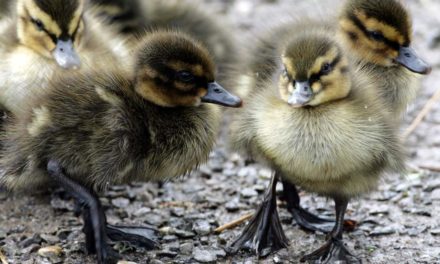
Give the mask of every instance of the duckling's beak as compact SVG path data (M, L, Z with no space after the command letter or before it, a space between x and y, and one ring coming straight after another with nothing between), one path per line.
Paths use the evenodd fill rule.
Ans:
M297 81L295 83L295 89L293 93L291 95L288 100L288 104L294 107L300 107L304 106L313 99L313 92L309 81L305 81L301 82Z
M75 69L79 68L81 63L80 59L73 46L73 43L71 39L65 40L61 40L60 38L57 42L56 47L52 54L57 63L63 68L68 69Z
M217 83L213 82L208 84L208 89L207 94L203 97L201 99L202 102L216 104L229 107L241 107L242 105L242 100L238 97L230 93Z
M423 74L427 74L431 72L431 66L424 61L416 54L415 50L410 47L404 47L402 46L399 51L399 56L394 60L398 63L405 67L409 70L413 72Z

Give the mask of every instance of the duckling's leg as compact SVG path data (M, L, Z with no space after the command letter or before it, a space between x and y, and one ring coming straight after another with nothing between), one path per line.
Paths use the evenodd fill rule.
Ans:
M276 187L278 180L278 176L274 175L271 180L271 182L265 194L264 200L253 217L243 231L239 238L234 241L229 248L230 253L236 253L241 249L253 250L258 256L265 257L271 253L288 246L288 242L281 225L277 211L276 196Z
M348 203L348 199L340 198L335 198L336 222L332 231L332 232L327 235L327 241L323 246L312 253L305 256L301 259L302 262L321 263L348 263L361 263L360 260L350 253L343 243L344 217L345 213Z
M296 186L292 184L286 180L282 178L283 188L283 197L287 204L287 208L289 212L291 212L295 222L302 228L308 231L318 231L326 233L330 233L334 225L334 221L332 219L322 218L311 213L301 207L300 202L300 198Z
M335 223L334 220L327 218L323 218L315 215L302 208L300 204L300 198L296 186L288 181L281 177L283 185L283 198L286 202L288 211L291 212L295 222L302 228L308 231L319 231L325 233L330 233L333 228ZM352 220L344 220L344 227L346 231L350 231L354 229L356 222Z
M83 214L84 224L83 230L86 236L86 246L89 253L97 253L98 263L101 264L116 263L117 259L117 253L112 250L107 244L106 226L106 220L105 215L98 197L81 185L73 181L72 179L65 175L59 163L53 160L48 161L47 169L49 174L60 186L64 188L84 206Z

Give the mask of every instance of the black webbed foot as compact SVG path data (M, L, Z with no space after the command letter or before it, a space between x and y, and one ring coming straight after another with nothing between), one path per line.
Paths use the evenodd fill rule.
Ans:
M107 224L106 229L107 235L112 241L116 242L127 242L132 245L150 250L155 249L160 247L155 234L157 230L153 228L148 227L144 227L116 226Z
M260 257L264 257L278 250L288 246L288 241L285 235L280 222L276 206L276 193L275 195L277 181L277 177L273 175L272 180L264 199L262 203L253 217L243 231L239 238L234 241L229 248L229 253L235 254L242 249L253 251Z
M325 233L330 233L335 225L335 221L331 219L327 218L320 217L313 214L301 207L300 202L300 198L296 186L289 182L284 180L281 175L283 186L283 194L282 199L286 201L288 210L292 215L296 223L303 229L307 231L317 231ZM353 231L357 223L352 220L344 220L344 231Z
M311 253L301 258L301 262L304 262L324 264L340 263L351 264L361 263L361 261L355 256L344 246L343 241L338 239L330 238L322 247Z
M289 209L293 217L295 222L303 229L309 231L319 231L324 233L328 233L332 230L334 225L334 221L330 219L322 218L311 213L301 207L297 207L299 208L293 208Z
M349 264L361 263L361 261L348 250L343 243L344 216L348 203L348 199L344 198L334 198L335 202L336 215L336 219L334 227L332 231L327 235L328 239L323 246L311 253L301 258L301 262L306 262L320 264L344 263Z

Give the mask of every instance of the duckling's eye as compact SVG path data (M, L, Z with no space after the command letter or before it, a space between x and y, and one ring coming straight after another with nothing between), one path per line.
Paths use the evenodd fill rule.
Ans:
M42 21L38 19L31 19L32 23L36 26L39 31L43 31L44 29L44 25Z
M332 65L330 63L326 63L322 65L321 70L321 74L327 74L331 72L332 70Z
M190 82L194 80L195 78L195 77L191 72L187 71L180 71L178 72L177 73L177 78L179 81L186 82Z
M371 37L375 40L380 41L384 40L385 38L382 33L381 33L377 31L372 31L369 33Z

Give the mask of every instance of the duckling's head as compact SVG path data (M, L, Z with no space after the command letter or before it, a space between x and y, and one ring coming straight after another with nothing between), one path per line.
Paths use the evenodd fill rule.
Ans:
M279 86L281 97L289 104L294 107L317 106L329 102L344 98L349 94L351 87L351 78L350 78L348 61L342 53L342 50L336 42L329 37L318 34L307 33L294 37L289 41L285 49L282 58L284 68L280 77Z
M142 43L139 50L135 70L136 85L135 88L137 93L147 100L161 106L167 107L190 106L197 106L203 103L213 103L233 107L237 107L241 106L241 99L231 94L215 82L215 69L213 60L206 49L200 44L185 35L174 32L158 32L149 34Z
M46 58L53 58L61 67L69 69L80 67L80 60L75 50L79 44L84 27L83 14L84 0L18 0L17 5L17 32L20 43L34 50Z
M412 27L412 21L407 11L399 1L395 0L348 0L339 20L340 31L343 35L344 39L351 47L358 57L367 62L387 67L401 65L412 71L417 73L426 74L430 72L431 68L427 63L420 59L411 47Z

